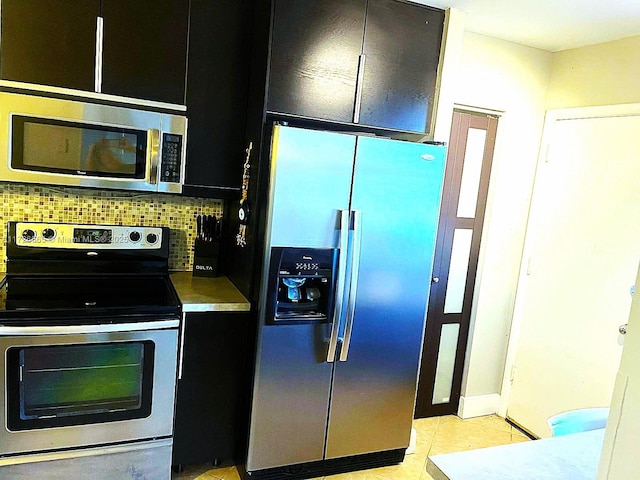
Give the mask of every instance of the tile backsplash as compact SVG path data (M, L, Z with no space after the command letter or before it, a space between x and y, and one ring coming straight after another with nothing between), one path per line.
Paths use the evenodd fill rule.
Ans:
M193 258L193 245L196 234L196 215L202 214L222 216L223 204L221 200L195 198L161 194L149 194L33 185L0 183L0 194L2 201L0 208L0 217L2 224L0 228L0 272L6 271L6 225L8 221L22 221L68 223L156 226L168 226L171 230L171 244L169 266L170 270L191 270Z

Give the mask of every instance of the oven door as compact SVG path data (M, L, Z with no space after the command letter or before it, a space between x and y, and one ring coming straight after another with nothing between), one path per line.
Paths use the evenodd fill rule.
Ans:
M1 370L4 374L1 417L4 428L0 429L0 455L117 443L172 436L177 354L178 320L139 323L44 327L0 327Z

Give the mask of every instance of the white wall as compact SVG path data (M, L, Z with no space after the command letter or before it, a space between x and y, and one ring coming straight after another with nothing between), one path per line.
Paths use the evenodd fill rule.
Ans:
M640 102L640 36L554 53L546 103L546 109L569 108L636 103ZM509 372L515 362L518 347L518 338L521 325L517 316L512 326L512 334L510 339L506 364L506 368ZM509 375L505 375L500 413L505 415L509 399L510 387Z
M640 35L620 40L554 53L552 72L547 101L547 109L634 103L640 103Z
M464 32L464 15L453 10L453 22L447 41L454 45L449 56L439 104L435 140L448 138L451 105L455 103L458 108L473 107L498 112L500 116L480 257L469 341L462 388L461 416L466 416L496 412L498 408L505 368L510 369L511 361L506 359L508 345L510 358L516 354L517 338L510 339L512 317L535 169L546 109L640 102L640 36L556 53L552 53L469 32ZM503 398L502 413L507 409Z
M500 112L497 135L481 249L470 335L462 389L461 416L470 416L495 412L498 407L525 232L526 223L544 117L546 96L552 63L552 53L469 32L465 32L463 40L455 88L454 99L459 108L470 106Z

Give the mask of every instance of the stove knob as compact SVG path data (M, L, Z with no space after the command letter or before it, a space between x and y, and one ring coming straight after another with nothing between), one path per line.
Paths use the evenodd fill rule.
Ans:
M154 244L158 241L158 237L157 234L153 233L149 233L148 235L147 233L146 239L149 244Z
M136 231L132 231L131 233L130 231L129 238L130 240L135 243L140 241L141 237L141 236L140 232Z
M46 240L51 240L55 238L56 234L55 230L51 228L45 228L42 232L42 237Z
M32 229L25 229L22 233L22 239L28 242L34 240L36 236L36 232Z

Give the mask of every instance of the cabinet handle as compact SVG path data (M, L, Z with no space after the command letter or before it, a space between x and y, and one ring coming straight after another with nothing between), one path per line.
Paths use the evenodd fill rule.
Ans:
M180 328L180 337L178 359L178 380L182 379L183 372L184 354L185 333L186 329L186 314L187 313L183 312L182 317Z
M362 99L363 81L365 63L366 57L364 53L359 56L358 70L356 88L356 95L355 102L353 119L353 123L359 123L361 104Z
M96 30L95 53L95 62L94 89L96 93L101 93L103 69L103 54L104 26L104 20L102 17L98 16L96 20Z

